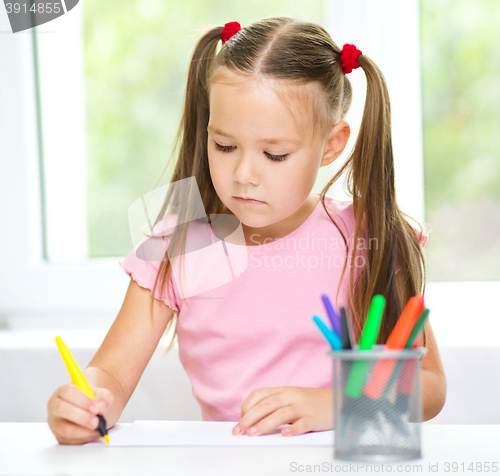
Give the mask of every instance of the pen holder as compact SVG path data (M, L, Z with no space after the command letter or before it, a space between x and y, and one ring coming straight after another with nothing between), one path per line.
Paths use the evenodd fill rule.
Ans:
M391 462L421 457L421 436L420 431L422 415L420 360L426 352L425 348L384 351L382 346L375 346L373 351L348 350L331 352L333 359L333 389L335 436L334 457L340 459L373 462Z

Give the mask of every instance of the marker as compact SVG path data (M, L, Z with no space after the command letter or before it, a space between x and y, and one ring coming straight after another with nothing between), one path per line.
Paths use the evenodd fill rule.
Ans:
M388 339L385 347L388 349L402 349L406 344L415 324L421 315L424 309L424 301L423 296L419 295L411 298L408 302L393 330Z
M404 378L400 377L399 381L398 390L398 395L400 394L404 396L403 398L408 398L411 391L414 380L415 367L411 361L412 360L408 360L403 367L401 372ZM425 309L417 321L405 347L406 348L411 348L416 339L417 335L419 334L422 329L427 317L428 317L429 311L428 309ZM402 365L402 362L398 363ZM398 369L396 369L396 373Z
M384 309L386 302L385 298L381 295L373 296L368 314L359 343L359 350L371 350L377 339L380 327Z
M321 297L326 311L331 324L332 329L334 330L337 335L341 335L341 319L339 315L335 310L332 305L327 295L322 293Z
M345 308L341 306L341 326L342 332L341 336L342 344L342 350L351 350L352 348L350 332L350 322L348 319L347 312ZM352 367L352 362L348 360L344 360L341 364L341 378L342 386L345 386Z
M342 412L345 416L346 420L343 426L344 430L348 432L353 431L358 432L362 426L367 424L366 416L371 415L378 415L374 403L362 394L362 391L370 365L370 360L366 359L364 360L344 361L345 371L349 373L345 387ZM371 350L377 340L385 306L385 298L381 295L375 295L372 299L358 347L361 352Z
M415 343L416 339L420 332L422 330L429 313L429 309L424 309L412 331L405 346L405 349L409 349L413 347L418 347ZM408 360L405 367L402 366L405 365L403 361L398 361L395 369L391 376L391 377L384 390L383 397L386 397L389 392L391 387L401 372L406 373L410 368L413 373L413 366L410 360ZM398 392L405 394L409 394L412 387L404 386L402 382L403 380L407 381L407 378L400 380L398 387ZM413 377L408 380L413 383Z
M92 399L94 399L94 394L87 382L84 376L70 352L62 340L58 335L55 339L64 362L74 384L85 394ZM105 441L109 444L109 438L107 434L106 421L102 415L97 415L99 419L99 424L96 429L102 436Z
M429 313L429 309L424 309L424 310L418 319L416 323L411 332L407 342L405 345L405 348L410 348L415 345L414 344L417 338L417 337L423 328Z
M342 314L342 309L345 314L348 334L351 346L351 348L354 348L357 344L357 340L356 335L354 329L352 316L347 308L341 308L341 316Z
M422 295L411 297L398 320L384 347L384 351L396 350L404 348L413 329L424 309L424 301ZM375 365L370 378L362 392L371 399L376 400L380 398L392 374L397 363L397 359L393 358L379 360Z
M386 301L382 295L375 295L372 299L368 314L359 343L359 350L371 350L377 339L381 323ZM370 364L370 360L356 360L353 364L346 386L345 392L349 397L356 398L360 396L365 382L365 377Z
M342 307L341 310L341 331L342 345L342 349L347 350L352 349L351 336L352 333L350 327L350 322L348 321L346 308Z
M322 333L331 346L333 350L337 351L342 349L342 342L339 336L332 330L328 328L320 318L316 315L314 315L313 320L319 328Z
M408 407L412 390L415 383L417 368L413 359L406 359L406 362L399 361L384 392L384 397L386 397L395 379L398 379L396 400L393 406L393 416L395 411L402 415L407 415L406 418L408 418ZM430 310L425 309L415 325L404 349L417 348L416 339L422 329ZM407 434L406 427L402 425L400 432ZM387 397L383 399L387 402Z

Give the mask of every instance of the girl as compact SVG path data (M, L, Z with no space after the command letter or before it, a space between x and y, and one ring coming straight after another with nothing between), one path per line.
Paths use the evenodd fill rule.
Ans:
M288 18L278 17L261 20L241 29L236 21L210 30L199 40L191 61L180 133L181 145L170 189L151 233L120 264L132 278L122 306L102 345L83 373L97 396L93 402L71 383L57 388L48 403L48 423L60 443L79 444L99 438L96 414L104 414L109 427L115 425L163 334L175 321L181 362L189 377L204 420L236 421L233 434L261 435L280 427L284 436L333 428L330 350L310 318L315 313L322 313L320 294L327 291L337 305L349 308L359 337L372 296L381 293L387 301L379 342L386 340L409 297L424 291L423 236L414 230L396 204L388 93L382 74L374 63L351 44L340 50L321 26ZM320 167L331 164L344 150L351 130L343 119L351 103L351 87L346 74L360 66L367 77L366 103L357 142L347 162L318 195L311 192ZM424 330L427 353L422 361L424 420L435 417L444 405L447 384L432 328L429 323ZM352 203L342 203L325 195L327 190L346 170ZM217 258L216 250L224 250L223 260Z

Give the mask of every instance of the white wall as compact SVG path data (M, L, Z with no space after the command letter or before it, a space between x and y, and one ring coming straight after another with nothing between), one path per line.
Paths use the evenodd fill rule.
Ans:
M0 332L0 421L46 421L47 413L46 409L48 400L56 389L63 384L72 383L55 343L55 336L60 335L82 370L88 364L104 337L105 330L76 331L66 330L59 331L48 330L35 332L23 331ZM163 340L159 345L119 421L125 423L140 419L201 420L201 412L198 404L192 395L190 383L178 359L177 347L173 348L163 359L163 351L169 341Z

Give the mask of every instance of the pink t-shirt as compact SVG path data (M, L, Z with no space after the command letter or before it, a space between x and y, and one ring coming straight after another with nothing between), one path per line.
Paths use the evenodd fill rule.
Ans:
M167 296L166 285L160 298L157 290L155 295L178 313L177 334L180 360L191 382L193 394L200 404L203 420L220 421L239 421L243 402L253 390L262 387L293 386L327 388L331 386L333 369L329 355L330 347L312 320L315 313L328 322L320 295L325 292L336 307L346 306L348 299L349 268L340 281L346 255L345 241L319 201L312 213L298 228L284 238L259 246L239 246L212 239L213 245L184 256L184 272L179 279L178 258L171 258L173 271L170 276L171 293ZM119 265L141 286L152 291L159 264L135 256L139 245ZM354 230L354 216L351 202L344 203L327 196L325 202L330 214L347 238L351 250ZM188 245L203 236L210 236L211 230L207 224L191 222L187 239Z

